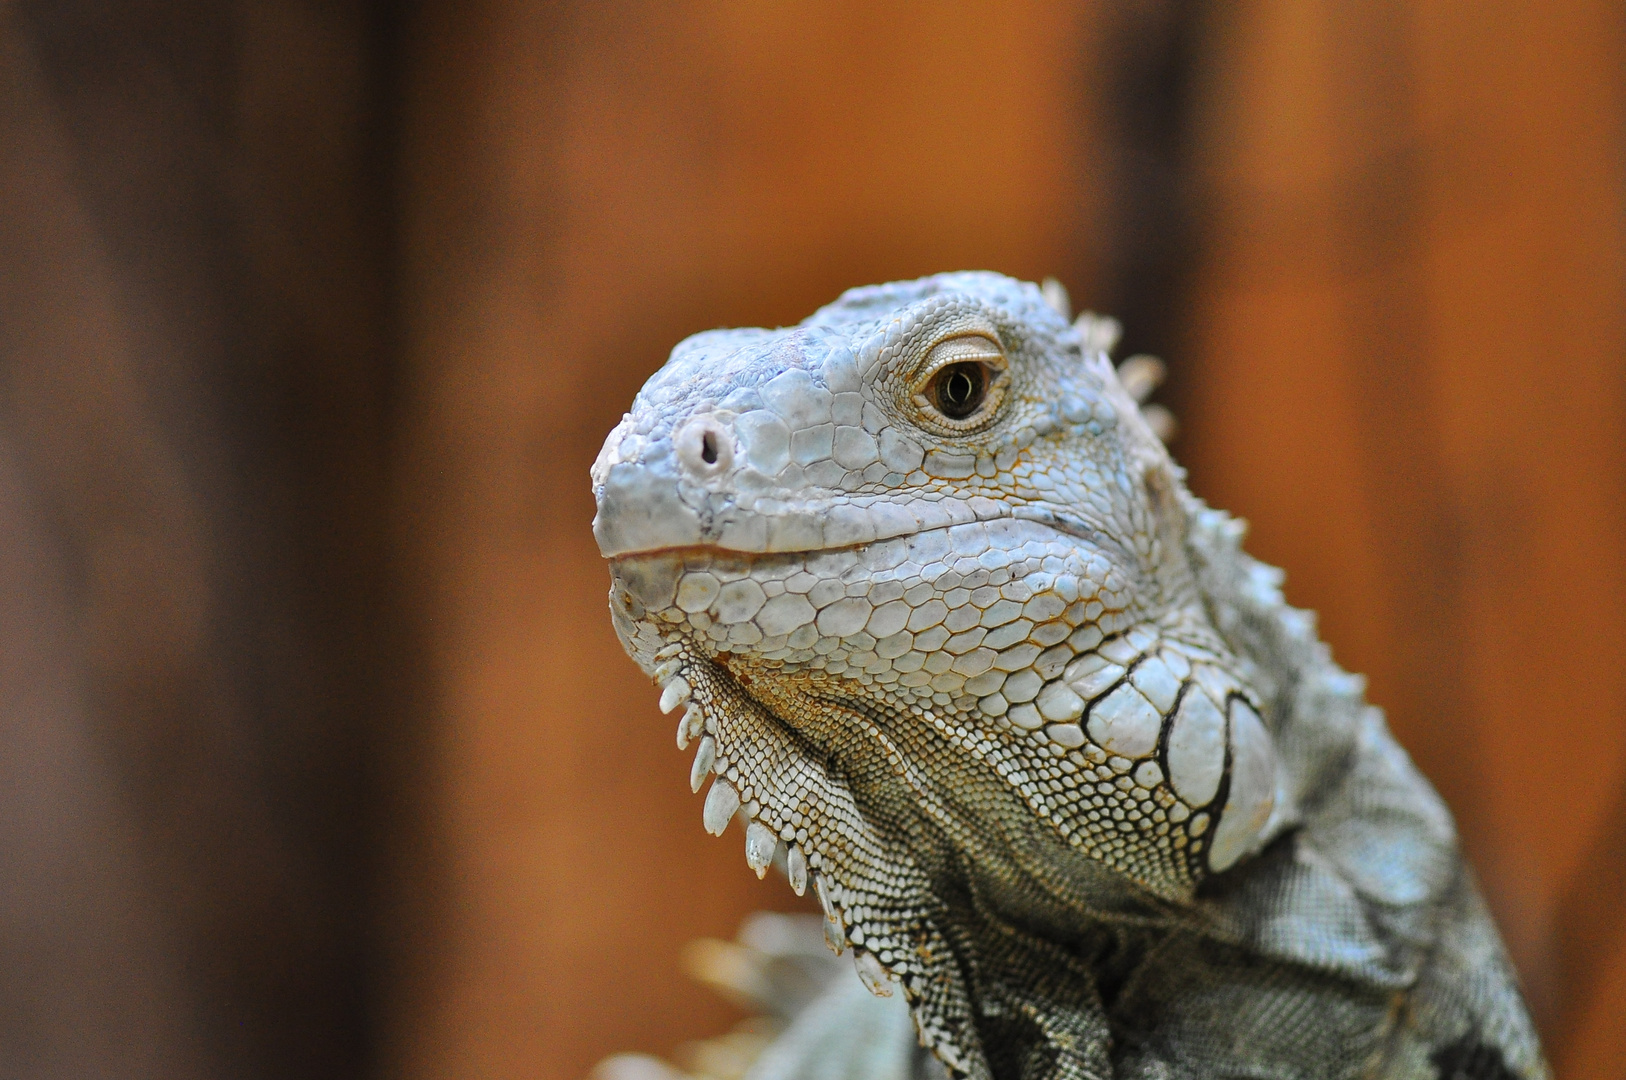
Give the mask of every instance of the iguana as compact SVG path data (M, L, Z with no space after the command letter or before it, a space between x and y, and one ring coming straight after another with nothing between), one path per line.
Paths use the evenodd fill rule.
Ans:
M1312 615L1283 603L1280 573L1242 552L1243 524L1197 499L1120 379L1088 318L1075 325L1037 286L980 271L853 289L794 328L715 330L685 339L641 391L593 465L596 539L611 568L613 625L628 653L660 685L663 711L682 710L676 741L696 747L692 775L710 833L744 818L746 861L760 874L780 859L793 890L816 892L832 949L851 949L859 976L875 994L906 996L920 1042L956 1078L1538 1078L1548 1074L1513 972L1459 849L1449 812L1317 636Z

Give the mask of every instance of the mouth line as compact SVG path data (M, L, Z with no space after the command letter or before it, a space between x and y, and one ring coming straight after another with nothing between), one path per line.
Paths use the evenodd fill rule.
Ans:
M1110 536L1061 508L1042 502L1010 507L1008 514L940 525L876 539L826 547L772 551L749 550L708 543L666 546L619 553L606 560L613 566L623 562L667 555L702 554L713 556L719 555L751 560L808 558L817 555L863 550L878 545L927 535L973 524L984 524L1004 520L1024 521L1049 527L1062 534L1082 540L1095 547L1121 550L1122 546Z

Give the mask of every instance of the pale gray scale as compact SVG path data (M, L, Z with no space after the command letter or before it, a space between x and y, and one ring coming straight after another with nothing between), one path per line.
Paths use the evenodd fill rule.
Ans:
M870 600L878 606L900 600L904 593L904 585L899 581L888 575L876 575L874 587L870 591ZM903 605L904 611L908 610L909 605Z
M820 518L825 545L831 547L848 547L861 544L866 545L875 539L874 524L869 515L859 507L843 504L836 504L827 507ZM839 471L839 467L829 462L821 462L817 465L828 464ZM811 471L819 466L808 466Z
M881 638L877 641L876 650L878 655L884 658L891 659L901 656L910 650L914 642L914 636L905 629L889 636ZM875 620L872 616L870 627L872 633Z
M1027 731L1035 731L1042 727L1044 722L1042 717L1034 706L1026 702L1010 704L1006 715L1009 721L1017 727Z
M1041 651L1039 647L1030 641L1024 641L1002 651L995 665L999 670L1010 672L1028 668L1034 663Z
M926 530L908 539L908 558L924 567L922 576L932 581L946 569L946 561L952 554L948 529L926 527ZM917 516L926 514L931 504L922 502L914 506Z
M1056 678L1073 658L1074 654L1071 649L1062 644L1045 650L1034 661L1034 669L1042 678L1048 681Z
M1023 606L1013 601L1000 598L990 602L978 615L979 620L984 627L993 628L1012 622L1027 614L1031 620L1034 613L1025 612ZM1052 617L1047 615L1041 618ZM998 595L996 590L994 596Z
M744 623L753 618L765 605L767 598L760 584L749 577L723 584L710 608L718 622L725 624Z
M1035 706L1046 719L1053 722L1069 722L1077 719L1083 714L1086 702L1067 683L1059 680L1047 683L1034 699ZM1043 678L1042 674L1035 672L1038 677Z
M1207 663L1197 663L1192 665L1192 677L1208 694L1216 703L1222 703L1228 700L1230 694L1239 688L1234 677L1230 673L1215 665Z
M1147 698L1130 683L1125 682L1090 706L1087 721L1088 732L1094 741L1108 750L1127 758L1143 757L1156 747L1162 726L1162 716Z
M1020 619L1013 622L1005 624L990 631L984 641L988 646L997 650L1002 649L1027 639L1034 630L1033 624L1029 621Z
M977 572L979 577L985 582L985 587L992 588L997 592L1001 590L1001 583L993 581L993 575L997 572L1004 572L1010 564L1009 553L998 548L991 548L980 556L977 561L981 569Z
M833 394L831 404L831 417L834 422L841 425L861 425L864 401L861 393L854 391L844 391Z
M907 622L907 628L917 633L939 625L949 614L949 606L943 599L934 596L921 602L915 603ZM930 588L928 585L921 588Z
M1093 700L1106 692L1120 682L1127 672L1124 667L1108 661L1098 653L1085 653L1069 663L1064 670L1063 677L1081 697L1088 701Z
M1009 675L1002 687L1006 698L1013 702L1023 703L1033 701L1045 684L1043 680L1030 668L1024 668Z
M1062 615L1068 604L1057 592L1044 592L1028 601L1021 609L1021 615L1035 622L1046 622Z
M921 444L895 427L875 425L865 422L865 430L878 431L877 441L880 460L890 469L907 476L919 470L924 462L925 450Z
M841 465L827 456L804 466L807 479L813 485L833 489L837 488L848 489L856 485L857 479ZM873 517L866 512L855 508L850 535L853 539L835 538L835 543L849 543L866 541L877 537ZM827 530L825 542L832 542ZM796 450L793 439L793 456Z
M1209 866L1217 872L1227 869L1248 852L1269 820L1275 801L1276 756L1270 737L1257 713L1239 697L1231 697L1230 709L1231 782L1209 852Z
M744 413L734 420L733 425L736 436L742 447L741 458L746 465L765 477L777 477L790 462L791 430L780 417L771 411L763 409Z
M980 696L987 695L997 692L1003 684L1007 676L1005 672L995 669L987 671L968 680L967 691Z
M798 628L813 622L816 614L813 604L804 596L789 592L769 598L754 620L766 635L787 635Z
M790 457L792 461L805 467L828 460L832 457L835 426L829 423L793 429L790 440ZM818 483L825 478L813 476L810 471L809 478ZM827 480L820 486L829 486ZM836 465L839 477L840 465Z
M816 583L807 595L809 600L815 608L822 609L846 596L846 588L840 580L833 577L824 577Z
M1181 684L1161 658L1153 656L1137 664L1131 673L1130 680L1158 711L1165 714L1172 710L1179 696Z
M1030 634L1030 640L1043 647L1055 646L1069 636L1072 627L1062 622L1050 622L1035 628ZM1067 654L1072 655L1076 650L1069 646ZM1027 620L1019 620L1015 625L1020 626Z
M1034 590L1026 581L1024 576L1032 570L1025 569L1021 572L1025 575L1000 586L1000 594L1006 599L1019 604L1025 603L1032 598Z
M759 392L766 406L781 417L792 430L800 429L831 422L833 395L824 387L817 384L807 371L792 370L781 373L760 387Z
M950 669L966 678L981 677L990 670L998 654L992 650L984 647L978 647L957 657Z
M836 462L847 469L861 470L879 462L879 447L876 438L858 426L843 424L834 428L832 456Z
M1216 794L1224 772L1226 739L1226 718L1220 708L1202 687L1194 683L1188 685L1172 720L1166 747L1166 756L1171 782L1177 794L1190 806L1199 807L1208 804Z
M1068 638L1069 645L1078 653L1084 653L1094 649L1101 643L1103 636L1099 627L1092 623L1081 626L1070 634ZM1083 617L1087 617L1087 608Z
M1178 649L1166 645L1159 655L1162 661L1176 680L1182 682L1189 678L1191 673L1191 665L1189 659Z
M703 571L691 571L684 574L678 584L675 601L677 607L683 611L691 613L707 609L717 597L721 584L715 576Z
M820 579L805 569L801 569L789 576L786 580L786 591L792 593L807 594L817 584Z
M1096 650L1101 656L1114 663L1126 667L1133 663L1140 655L1142 649L1131 643L1126 636L1112 638L1103 642Z

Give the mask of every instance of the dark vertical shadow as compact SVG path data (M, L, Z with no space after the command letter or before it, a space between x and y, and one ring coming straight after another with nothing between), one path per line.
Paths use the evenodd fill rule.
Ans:
M1619 944L1626 935L1620 914L1626 897L1626 784L1616 792L1611 809L1603 815L1604 827L1590 846L1559 900L1554 920L1556 942L1550 981L1554 989L1551 1055L1562 1067L1565 1051L1572 1043L1610 963L1620 955Z
M1192 124L1197 103L1199 64L1209 27L1207 5L1198 0L1141 0L1107 7L1097 58L1106 68L1100 79L1102 202L1099 237L1100 293L1090 301L1120 320L1125 330L1119 355L1147 352L1163 357L1178 370L1191 272L1197 261L1198 230L1192 168Z

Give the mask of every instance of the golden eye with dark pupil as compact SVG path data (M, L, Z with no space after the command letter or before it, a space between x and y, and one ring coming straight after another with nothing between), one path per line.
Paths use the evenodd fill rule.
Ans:
M949 365L938 372L932 382L933 403L942 414L951 419L963 419L976 411L984 399L988 383L986 368L981 362L969 361Z

